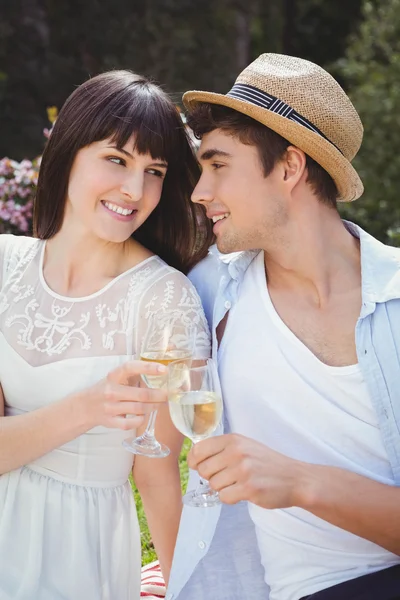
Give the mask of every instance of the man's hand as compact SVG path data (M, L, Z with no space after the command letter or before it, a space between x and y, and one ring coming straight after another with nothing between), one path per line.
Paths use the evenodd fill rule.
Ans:
M194 445L189 454L188 459L189 467L198 471L201 476L208 480L211 488L219 492L221 501L227 504L234 504L243 500L251 502L261 507L271 509L298 506L298 496L304 464L276 452L264 445L252 439L236 434L228 434L210 438Z
M400 556L400 488L380 483L352 472L335 467L304 463L287 457L270 449L257 441L235 434L228 434L201 441L193 447L188 458L189 467L197 470L201 476L209 480L212 488L218 491L222 502L232 505L244 499L266 509L299 507L334 525L370 541Z

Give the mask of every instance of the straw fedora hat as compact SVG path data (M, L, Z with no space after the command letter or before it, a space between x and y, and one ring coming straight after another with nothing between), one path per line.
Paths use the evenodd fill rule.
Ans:
M225 95L211 92L199 91L189 91L184 94L183 101L189 111L199 103L208 103L227 106L260 122L279 134L319 163L331 176L337 185L340 201L353 201L363 194L363 185L351 162L360 148L363 134L362 123L351 101L334 78L319 66L303 59L279 54L263 54L242 71L231 90Z

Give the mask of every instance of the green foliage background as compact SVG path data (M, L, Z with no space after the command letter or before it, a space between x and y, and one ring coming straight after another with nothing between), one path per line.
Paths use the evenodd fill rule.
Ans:
M379 239L390 244L400 246L400 0L382 0L378 2L365 1L363 5L363 19L359 31L350 42L345 58L338 62L338 70L345 79L350 89L350 94L364 124L364 141L354 164L364 182L365 192L361 199L343 209L343 214L356 221Z

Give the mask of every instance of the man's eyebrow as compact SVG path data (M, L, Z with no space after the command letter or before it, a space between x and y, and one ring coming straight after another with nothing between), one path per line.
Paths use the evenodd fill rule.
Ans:
M224 151L216 148L211 148L207 150L206 150L198 157L200 161L205 161L210 160L214 158L219 157L231 158L233 156L227 152Z
M115 145L110 145L109 148L115 149L120 152L132 159L134 158L132 154L131 154L127 151L126 150ZM152 163L152 166L154 166L166 168L168 167L168 163L165 161L161 161L163 162L156 162Z

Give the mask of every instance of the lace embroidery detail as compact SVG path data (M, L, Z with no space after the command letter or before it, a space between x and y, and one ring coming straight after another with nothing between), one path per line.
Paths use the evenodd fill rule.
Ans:
M38 251L39 245L38 241L36 240L22 259L16 253L13 257L12 253L8 258L5 270L5 280L0 291L0 315L6 311L10 306L5 293L6 286L11 284L10 289L11 292L19 294L20 296L13 300L16 302L33 294L33 289L31 286L27 285L18 286L25 272L25 268L33 259ZM12 270L15 262L15 269L13 272Z
M23 346L28 350L35 350L45 353L50 356L56 354L60 354L71 345L72 339L80 342L81 348L86 350L91 348L91 340L88 334L84 331L90 320L90 312L81 314L80 322L80 326L76 326L76 323L72 320L63 320L71 311L73 304L68 307L58 306L54 300L51 307L52 318L45 317L39 313L34 312L39 306L34 298L26 305L24 314L15 315L7 319L5 323L7 327L17 324L23 325L18 334L18 343ZM33 339L35 329L44 330L42 334L38 335ZM28 314L31 310L33 314Z
M18 249L19 257L15 251L0 293L0 326L13 347L24 350L19 354L34 366L56 361L62 356L68 359L90 356L89 350L96 356L105 356L115 353L137 352L151 315L156 314L161 326L177 326L176 345L185 344L195 325L197 339L194 348L203 356L209 354L209 329L197 293L190 282L181 274L158 260L151 261L116 281L115 285L94 299L77 300L57 297L43 289L37 277L37 259L33 260L41 244L36 242L33 247ZM39 356L46 357L45 362Z
M130 312L135 299L143 293L145 289L145 284L148 284L148 278L153 270L149 266L135 273L130 278L128 288L128 292L126 298L119 300L113 311L105 304L98 304L95 309L99 324L101 328L105 328L108 323L119 323L119 327L102 334L102 342L104 349L113 350L115 346L114 336L119 335L124 335L131 334L134 326L130 324ZM106 315L103 313L107 311Z
M186 346L186 342L194 327L195 329L194 344L194 348L205 350L209 349L209 331L208 324L202 310L200 298L194 288L182 287L180 300L171 308L175 293L175 283L172 279L165 283L164 298L159 309L152 310L157 304L158 296L154 294L146 305L146 310L145 317L147 320L156 313L160 329L167 327L173 330L175 325L179 323L184 326L186 332L173 336L171 339L177 348Z

